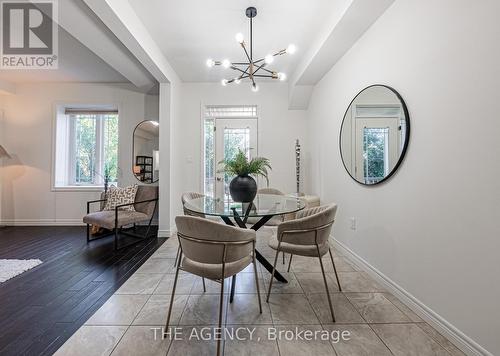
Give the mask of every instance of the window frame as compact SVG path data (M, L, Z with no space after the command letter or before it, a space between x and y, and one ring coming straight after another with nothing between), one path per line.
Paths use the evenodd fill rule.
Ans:
M104 162L104 146L102 141L104 133L104 124L105 120L100 119L96 127L96 151L99 155L96 159L99 163L96 169L96 184L75 184L75 173L73 168L76 163L75 150L75 122L68 117L76 114L65 114L67 108L86 110L92 111L116 109L118 117L118 127L120 132L120 121L121 105L116 103L111 103L107 102L98 104L79 103L75 104L61 103L54 103L53 108L52 147L52 155L51 170L52 174L51 185L51 191L68 192L79 192L83 191L94 192L102 192L104 185L102 178L99 174L103 174L100 162ZM65 185L58 184L57 169L57 156L58 122L62 116L66 117L67 122L66 133L67 140L66 144L68 145L64 170L65 172ZM119 167L120 157L120 143L118 143L117 164ZM109 182L114 183L118 184L118 182ZM116 180L119 181L119 176Z

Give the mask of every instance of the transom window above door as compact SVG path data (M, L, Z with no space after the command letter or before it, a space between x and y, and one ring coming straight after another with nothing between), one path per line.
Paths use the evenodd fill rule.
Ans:
M57 112L55 129L54 176L54 189L98 189L104 185L104 178L108 177L109 183L116 183L118 175L118 123L119 117L117 108L110 106L59 106Z

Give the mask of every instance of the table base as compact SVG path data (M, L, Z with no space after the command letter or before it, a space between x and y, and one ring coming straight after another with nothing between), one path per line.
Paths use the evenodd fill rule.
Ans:
M252 203L250 203L242 220L234 207L233 209L233 217L238 227L247 229L246 223L251 209ZM255 249L256 258L263 266L267 270L272 274L273 270L273 265L263 256ZM274 216L272 215L265 215L257 222L250 228L256 231L260 228ZM230 302L232 302L234 298L236 279L236 274L232 278L231 290L230 295ZM283 275L276 270L274 274L274 278L279 281L283 283L289 283L283 276ZM234 224L228 216L221 216L222 220L228 225L235 226Z

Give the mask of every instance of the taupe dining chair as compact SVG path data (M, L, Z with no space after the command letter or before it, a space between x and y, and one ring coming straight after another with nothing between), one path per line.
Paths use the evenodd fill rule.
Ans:
M180 269L198 276L216 281L221 284L218 324L220 330L222 323L224 292L224 280L235 275L245 269L249 264L253 263L260 314L262 310L255 255L255 244L256 232L250 229L242 229L193 216L177 216L175 220L178 231L177 235L179 240L180 251L168 313L165 331L168 330L178 277ZM217 355L220 355L220 337L217 343Z
M268 245L276 251L272 275L267 293L266 301L269 302L270 295L279 252L285 252L291 254L288 270L290 269L293 255L298 255L308 257L318 258L319 260L324 281L332 318L335 323L335 318L324 268L322 258L326 253L329 253L340 292L341 288L333 257L329 244L329 237L335 217L338 205L333 204L329 205L311 208L300 211L296 214L296 219L284 222L278 226L276 239L271 240Z
M184 204L190 200L205 197L205 195L201 193L195 192L186 192L181 195L181 199L184 213L184 215L196 216L200 217L205 218L204 214L194 212L186 209Z
M183 209L184 215L202 217L200 218L205 218L204 214L194 212L189 210L185 208L185 203L191 200L203 197L205 197L205 195L201 193L195 192L186 192L181 195L181 201ZM174 262L174 266L178 265L177 264L178 257L180 252L180 247L179 247L176 254L176 258ZM206 291L205 284L206 283L203 283L204 291Z

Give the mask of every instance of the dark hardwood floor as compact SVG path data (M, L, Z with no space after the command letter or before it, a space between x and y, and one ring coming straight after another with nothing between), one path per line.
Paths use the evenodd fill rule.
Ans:
M44 262L33 269L0 284L0 355L51 355L120 287L166 239L150 239L116 252L113 248L113 237L109 237L86 244L85 227L0 227L0 259L39 259Z

